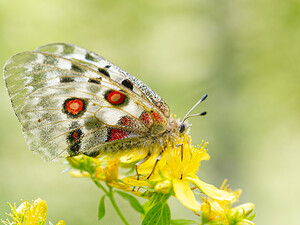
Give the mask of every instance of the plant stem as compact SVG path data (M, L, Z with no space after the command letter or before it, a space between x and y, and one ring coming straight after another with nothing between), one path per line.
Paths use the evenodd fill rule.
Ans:
M102 186L100 182L93 177L91 175L91 177L93 181L96 185L98 187L104 191L106 195L109 195L109 192Z
M111 188L108 184L109 190L109 191L106 190L100 182L93 177L91 175L91 177L93 181L96 185L98 187L102 190L103 190L110 200L115 210L125 225L129 225L129 223L128 223L123 215L120 210L115 201L113 194L112 187Z
M129 224L126 220L122 213L121 212L115 201L112 190L112 187L109 186L110 191L108 196L113 206L120 217L125 225L129 225Z

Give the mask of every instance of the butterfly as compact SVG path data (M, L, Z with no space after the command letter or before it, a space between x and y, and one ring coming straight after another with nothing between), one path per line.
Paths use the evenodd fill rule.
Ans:
M23 133L28 146L32 151L40 154L45 160L50 161L61 158L83 154L88 156L95 157L105 154L113 154L129 152L133 149L139 149L148 156L139 163L144 162L150 155L160 150L171 136L187 133L190 125L186 122L187 116L181 121L171 115L167 103L148 86L135 77L116 66L102 57L92 52L74 45L63 43L55 43L40 47L33 51L23 52L15 55L9 59L4 68L4 76L6 84L16 116L21 124ZM204 96L189 112L206 97Z

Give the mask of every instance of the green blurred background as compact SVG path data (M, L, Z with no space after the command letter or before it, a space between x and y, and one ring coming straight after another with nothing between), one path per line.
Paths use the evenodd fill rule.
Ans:
M53 0L49 1L35 0L0 0L0 65L4 65L7 59L16 53L33 49L44 44L55 42L66 42L75 44L98 53L143 81L151 87L167 101L173 113L182 118L189 109L203 94L208 93L209 98L194 111L208 110L208 115L203 118L194 118L189 121L193 124L191 133L194 143L198 144L203 139L210 143L208 147L211 159L201 165L198 176L204 181L219 186L227 177L232 189L243 188L241 203L255 202L257 215L255 222L259 224L299 224L299 184L300 160L299 145L300 131L299 127L300 99L300 4L299 0L242 0L238 1L222 0L162 0L158 1L86 0ZM0 199L0 218L6 218L5 212L10 211L7 202L20 203L20 199L31 200L40 197L48 202L48 219L55 223L60 219L64 219L68 225L97 224L97 209L101 194L90 181L72 178L66 173L60 173L66 166L62 162L44 163L40 157L31 153L27 148L22 135L20 126L14 114L2 77L0 83L0 172L1 176ZM171 200L173 218L195 218L194 214L182 206L175 198ZM119 205L131 224L139 224L139 216L122 199L118 199ZM107 201L107 214L101 224L122 224Z

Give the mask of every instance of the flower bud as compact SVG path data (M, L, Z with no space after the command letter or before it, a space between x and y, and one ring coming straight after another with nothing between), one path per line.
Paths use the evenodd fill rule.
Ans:
M156 192L165 194L169 193L172 187L172 184L170 180L164 180L162 181L157 183L154 188Z

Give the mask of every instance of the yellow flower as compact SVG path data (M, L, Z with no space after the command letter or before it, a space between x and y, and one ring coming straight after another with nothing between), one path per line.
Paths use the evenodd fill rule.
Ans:
M1 220L1 222L7 225L43 225L46 223L47 211L47 203L43 200L39 198L38 199L32 202L32 204L31 205L28 201L23 202L17 209L15 205L13 207L10 203L9 205L11 209L12 213L8 214L13 220L13 222L10 222L8 218L6 221ZM63 225L65 224L63 220L62 220L56 225Z
M156 156L149 159L138 167L138 172L142 174L150 174L150 178L143 177L139 180L133 177L123 179L123 182L135 186L149 186L155 182L155 186L154 188L157 192L166 193L166 191L173 189L176 197L186 207L194 211L200 211L200 205L197 201L190 187L190 182L198 188L206 195L214 199L225 200L231 200L235 197L230 193L218 189L212 185L205 183L198 178L196 174L202 160L209 160L209 155L205 149L206 143L202 142L200 146L195 147L191 145L191 138L187 135L183 135L167 142L166 148L163 149L162 157L159 163L157 164L155 172L151 174L152 170L156 160ZM171 183L173 188L169 188Z
M239 221L235 224L242 225L256 225L250 220L252 219L247 217L250 215L254 208L255 207L253 203L246 203L241 205L240 205L233 208L229 210L228 215L227 213L229 220L230 220L234 222Z
M65 221L64 220L60 220L56 225L65 225Z
M86 177L91 177L97 180L104 181L110 186L124 191L129 192L137 196L141 196L143 194L138 191L134 191L132 187L123 183L119 176L120 159L116 157L110 157L104 156L100 158L94 158L83 155L79 155L81 156L69 157L67 159L69 163L75 170L71 170L70 174L75 177L79 178Z
M225 185L226 179L220 188L227 192L231 193L236 197L230 201L224 200L218 200L210 198L207 199L203 198L203 202L201 206L202 216L202 222L219 222L225 225L235 224L246 225L252 225L254 224L248 216L252 212L254 208L254 204L250 203L243 204L233 208L230 206L235 202L237 202L239 197L241 193L241 190L232 191Z
M107 192L98 181L104 181L110 186L133 194L140 197L149 198L155 193L162 194L166 196L174 195L183 205L195 212L202 211L202 224L211 223L215 223L227 225L236 224L253 224L252 219L249 215L252 211L255 205L248 203L231 209L231 204L238 200L241 190L232 191L225 185L225 181L220 189L199 179L196 174L202 160L208 160L209 156L205 148L207 144L203 142L198 146L194 147L191 143L191 137L187 135L182 135L168 140L163 148L156 144L153 146L158 154L153 154L137 168L139 175L130 176L128 171L121 176L119 171L124 172L127 168L131 174L135 168L135 163L144 158L141 149L134 149L129 153L123 155L105 156L98 158L94 158L83 155L74 157L67 158L71 167L74 167L70 174L76 177L90 177L109 197L111 189ZM197 201L193 191L198 188L202 193L202 205ZM161 153L161 159L157 161L159 153ZM192 183L195 187L191 188Z
M107 165L105 167L101 166L96 168L95 173L95 177L99 179L104 180L108 183L110 183L113 181L118 179L118 169L120 161L119 159L112 159L107 161Z

